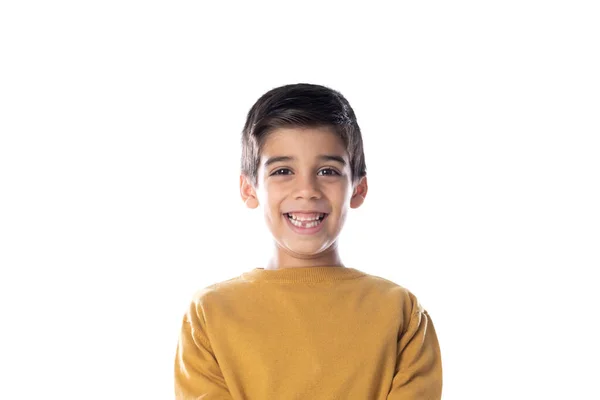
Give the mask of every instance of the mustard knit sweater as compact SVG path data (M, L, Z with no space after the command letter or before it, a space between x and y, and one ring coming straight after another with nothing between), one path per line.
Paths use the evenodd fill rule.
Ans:
M351 268L339 266L324 267L320 266L271 270L256 268L235 278L211 285L197 292L184 316L175 358L175 399L234 400L437 400L442 398L442 366L438 339L430 316L410 291L388 280Z

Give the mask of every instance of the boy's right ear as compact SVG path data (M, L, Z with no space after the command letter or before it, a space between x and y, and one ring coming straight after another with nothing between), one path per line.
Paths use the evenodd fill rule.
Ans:
M240 191L241 197L244 202L248 208L254 209L258 207L258 200L255 189L251 183L248 177L241 173L240 178Z

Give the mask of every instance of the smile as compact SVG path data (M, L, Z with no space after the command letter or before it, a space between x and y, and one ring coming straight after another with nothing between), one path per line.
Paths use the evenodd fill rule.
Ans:
M287 221L288 225L294 232L302 234L312 234L316 233L321 230L322 226L322 222L327 218L328 214L321 213L307 218L305 217L300 217L286 213L285 212L284 216Z

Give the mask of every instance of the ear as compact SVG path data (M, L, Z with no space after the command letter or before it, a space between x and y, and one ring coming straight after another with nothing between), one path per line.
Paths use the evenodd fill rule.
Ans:
M358 184L354 187L354 191L352 197L350 201L350 208L356 208L360 207L363 203L366 196L368 190L367 177L365 176L360 179Z
M242 173L240 176L240 191L241 197L244 202L248 208L254 209L258 207L258 200L255 189L251 183L249 178Z

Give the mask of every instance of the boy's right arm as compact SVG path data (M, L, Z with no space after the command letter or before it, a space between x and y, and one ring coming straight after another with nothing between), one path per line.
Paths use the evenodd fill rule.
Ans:
M192 302L189 310L184 316L176 352L175 363L175 400L197 399L214 400L229 400L233 399L227 387L223 376L209 341L202 328L201 317L196 303Z

